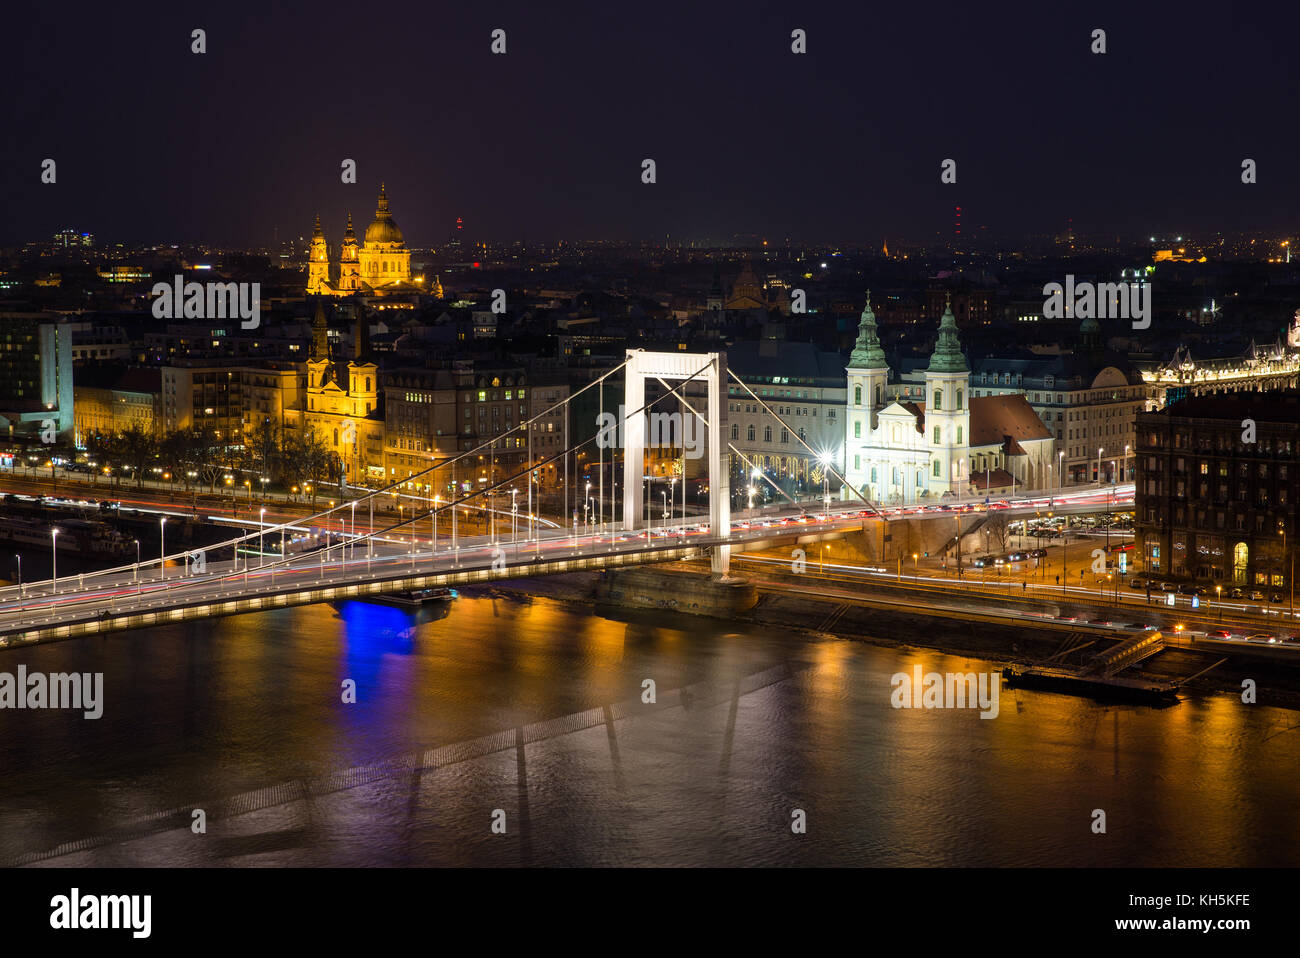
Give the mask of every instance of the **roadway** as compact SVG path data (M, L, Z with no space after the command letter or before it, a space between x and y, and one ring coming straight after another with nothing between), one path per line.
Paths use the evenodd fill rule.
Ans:
M54 581L46 580L0 589L0 635L26 634L26 640L38 638L53 627L96 622L100 632L141 613L197 607L192 617L250 610L247 600L270 596L310 595L309 602L331 599L321 589L367 583L366 595L411 588L418 577L420 587L567 570L575 567L564 560L582 558L581 568L599 567L595 559L606 558L614 565L682 558L717 546L730 545L737 551L766 548L777 541L835 538L860 530L877 514L867 508L844 511L842 502L833 510L807 512L801 507L735 518L728 536L711 536L706 523L688 521L632 533L587 525L570 530L518 523L509 536L463 535L448 543L449 519L443 515L436 545L432 533L422 544L412 523L395 536L391 530L353 535L356 525L350 509L339 506L331 518L311 517L312 528L332 528L338 541L309 553L289 556L249 554L259 534L251 532L236 559L210 562L200 574L160 565L159 560ZM1015 500L1002 507L1007 514L1031 514L1047 503L1071 503L1096 510L1098 494L1109 500L1110 494L1084 488L1063 499L1056 496ZM302 522L302 517L268 514L273 521L244 520L239 524L264 528L272 544L280 536L279 522ZM135 506L139 511L164 510L145 501ZM932 515L976 504L958 504L948 510L935 506ZM179 552L167 559L179 564L187 554ZM482 512L471 505L465 511Z
M335 597L338 586L367 585L366 594L592 567L662 561L699 556L712 547L767 548L780 539L838 537L861 530L864 519L855 512L777 519L771 527L733 531L728 537L710 536L707 523L681 523L646 531L537 529L534 538L459 537L454 547L440 535L437 549L394 540L383 534L342 539L330 546L283 558L243 552L234 560L207 563L202 573L186 573L176 568L142 568L135 564L104 572L0 588L0 637L24 642L43 637L53 628L85 623L117 624L143 613L173 610L192 610L191 618L255 609L243 600L297 594L304 601L325 601Z
M1161 630L1171 644L1180 644L1180 637L1198 644L1217 644L1215 650L1284 652L1300 663L1300 625L1285 609L1277 611L1257 604L1218 602L1190 609L1187 596L1178 596L1178 604L1170 606L1156 593L1148 604L1145 591L1140 593L1038 584L1028 587L983 581L974 576L961 579L924 570L903 572L862 563L808 560L806 570L792 575L791 561L785 554L754 552L734 557L739 573L785 591L827 596L846 596L864 604L934 613L942 617L986 618L1010 624L1032 624L1058 631L1082 631L1121 638L1136 631Z

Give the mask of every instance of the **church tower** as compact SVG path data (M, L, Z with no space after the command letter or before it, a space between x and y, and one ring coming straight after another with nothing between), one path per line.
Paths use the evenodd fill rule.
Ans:
M370 347L368 322L362 312L358 310L354 328L353 356L348 365L348 395L351 408L349 413L356 418L362 418L373 412L377 403L378 387L377 365L374 360Z
M706 301L706 311L721 311L723 308L724 298L719 270L715 268L712 279L712 283Z
M357 241L350 212L347 221L347 226L341 252L338 288L340 292L347 294L359 291L361 287L359 258Z
M307 364L309 389L320 389L328 380L331 367L331 360L328 335L328 326L324 310L323 299L318 299L312 325L312 342Z
M847 369L847 406L845 450L845 477L854 488L861 489L868 484L870 464L864 450L869 445L880 445L871 441L872 434L879 428L879 413L884 404L889 371L888 364L879 339L875 315L870 304L870 292L867 290L865 306L861 314L858 336ZM874 498L875 489L868 493Z
M329 266L327 245L321 227L319 215L317 213L309 254L309 275L306 290L307 295L319 295L327 292L327 287L329 283Z
M926 373L925 441L931 455L928 483L930 495L936 497L946 492L961 493L961 483L967 479L965 465L970 438L969 417L969 366L961 349L949 294L941 320L937 342Z

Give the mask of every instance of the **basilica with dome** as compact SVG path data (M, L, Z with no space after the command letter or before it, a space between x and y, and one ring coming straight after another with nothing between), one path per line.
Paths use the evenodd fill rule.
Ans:
M411 279L410 251L406 248L402 232L390 212L385 187L381 183L375 215L359 244L349 215L337 269L330 263L327 243L317 214L311 243L306 291L309 295L349 296L357 293L418 291Z

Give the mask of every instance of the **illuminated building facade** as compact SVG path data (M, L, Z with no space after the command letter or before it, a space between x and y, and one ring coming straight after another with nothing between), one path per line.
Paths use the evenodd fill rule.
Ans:
M1297 310L1283 342L1281 337L1271 345L1260 347L1252 343L1242 356L1195 361L1186 347L1180 347L1167 363L1142 371L1142 380L1150 386L1154 401L1153 408L1161 408L1187 396L1295 388L1300 387L1300 310Z
M1222 587L1225 597L1281 600L1284 588L1289 603L1300 478L1296 455L1300 448L1300 391L1250 392L1190 397L1159 411L1137 416L1136 536L1138 553L1150 574L1195 580ZM1253 429L1242 428L1245 421L1253 422Z
M921 392L911 400L888 388L890 369L879 339L875 316L868 299L860 320L858 338L846 371L848 391L844 430L844 473L849 483L873 501L890 504L945 497L1049 487L1056 440L1022 394L971 397L970 369L959 342L955 316L949 306L942 315L936 344L925 371Z
M307 373L306 408L303 413L304 428L313 431L320 442L335 456L338 475L350 485L380 484L384 478L384 424L378 367L371 354L366 320L361 315L355 320L352 355L346 364L330 342L323 303L318 301L312 325L313 338L310 356L305 364Z
M5 332L0 346L0 432L9 437L38 437L51 425L60 438L72 438L74 419L72 324L66 322L50 323L48 313L0 312L0 326Z

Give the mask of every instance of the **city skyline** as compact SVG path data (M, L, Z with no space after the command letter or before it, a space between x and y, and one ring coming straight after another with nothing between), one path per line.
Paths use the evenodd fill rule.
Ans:
M1292 119L1294 11L1132 5L597 4L164 6L107 8L79 0L9 16L10 83L0 157L0 869L13 871L13 928L197 938L196 900L242 938L304 941L299 926L343 940L407 910L397 892L351 919L320 921L318 869L368 869L360 903L422 869L421 901L439 905L441 868L893 868L883 924L909 937L938 894L1000 915L995 934L1017 943L1147 930L1245 931L1269 923L1256 898L1300 852L1288 809L1298 795L1300 468L1300 129ZM242 896L260 871L291 890Z

